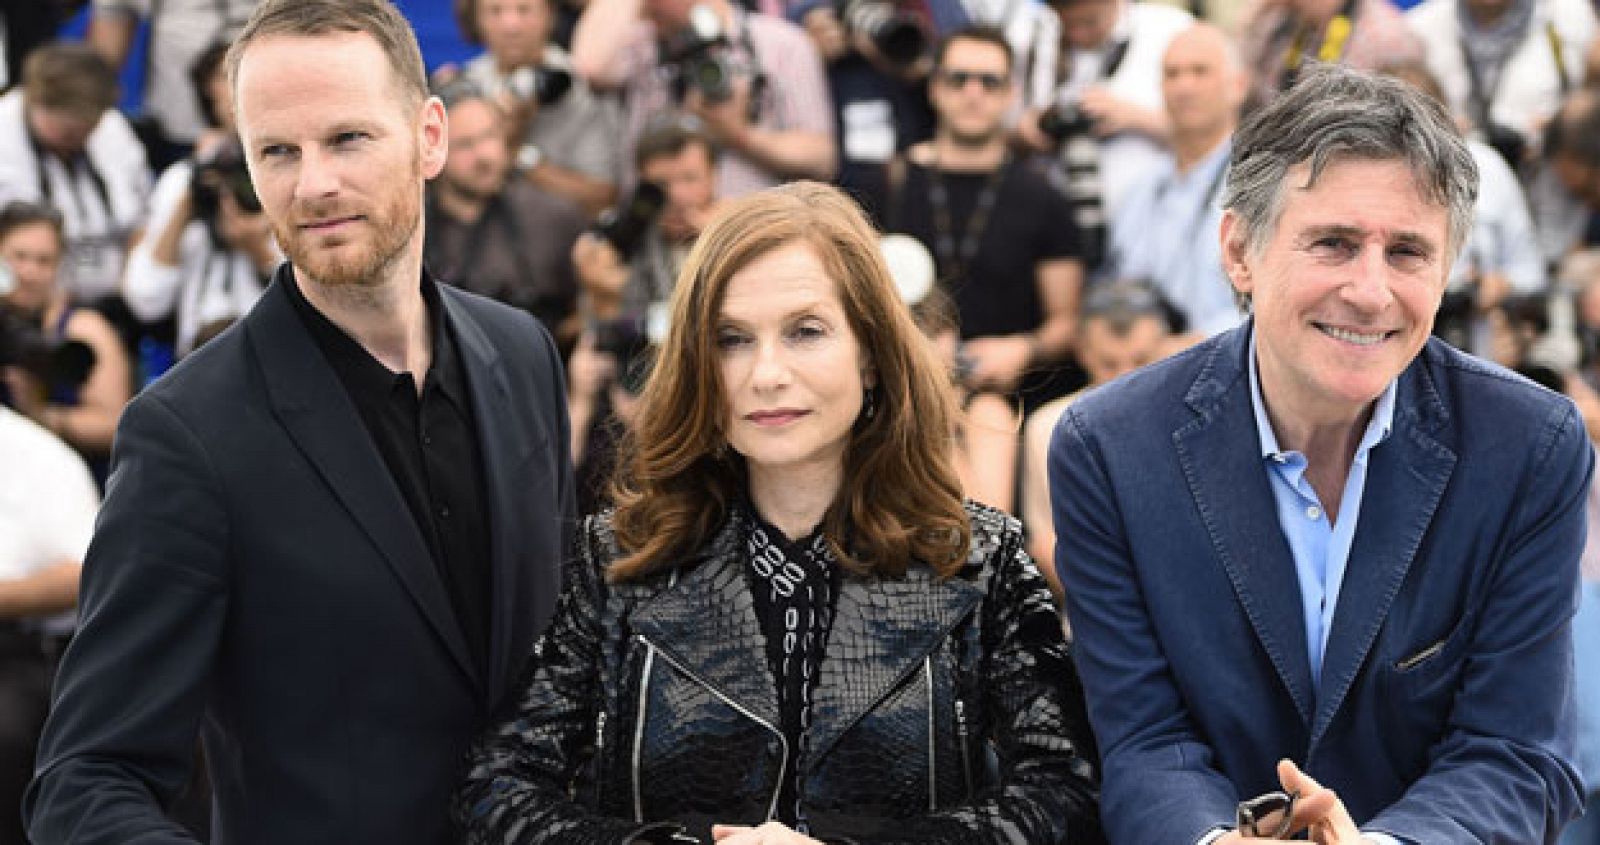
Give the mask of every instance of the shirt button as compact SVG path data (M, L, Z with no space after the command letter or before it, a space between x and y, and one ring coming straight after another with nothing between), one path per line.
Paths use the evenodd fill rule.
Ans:
M427 446L431 446L433 442L431 435L423 434L421 438L423 445Z
M438 509L438 514L441 519L448 519L451 514L450 508L447 506L443 506Z
M1313 505L1314 506L1308 506L1305 511L1307 518L1314 520L1319 519L1322 513L1321 509L1317 506Z

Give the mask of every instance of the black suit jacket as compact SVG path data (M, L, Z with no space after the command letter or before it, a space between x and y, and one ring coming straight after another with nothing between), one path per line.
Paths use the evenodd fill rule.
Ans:
M65 657L25 811L35 843L164 843L188 840L161 812L186 781L197 730L204 738L215 801L215 843L437 843L451 841L447 801L463 773L464 754L553 610L572 514L568 427L558 357L547 333L523 313L444 285L440 293L458 337L482 446L492 551L490 669L480 677L420 531L351 402L278 283L243 321L184 361L129 405L118 431L113 474L83 574L80 631Z

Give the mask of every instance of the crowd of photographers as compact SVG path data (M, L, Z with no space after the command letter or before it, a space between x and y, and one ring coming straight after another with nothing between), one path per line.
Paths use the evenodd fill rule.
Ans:
M1452 275L1436 332L1575 397L1600 437L1600 54L1594 0L1426 0L1406 10L1389 0L647 0L454 0L461 37L485 49L465 65L436 68L433 86L449 110L450 159L428 193L426 263L441 279L526 309L547 325L568 357L569 400L585 511L603 504L606 461L643 379L680 265L721 200L796 178L831 180L854 194L884 231L904 235L886 248L899 283L966 395L960 463L971 494L1022 515L1038 556L1052 552L1040 459L1051 423L1076 393L1242 320L1218 260L1218 198L1239 116L1284 89L1308 61L1340 62L1392 73L1434 93L1468 131L1483 179L1476 224ZM255 195L234 128L222 57L254 0L93 0L83 42L51 40L73 1L1 5L0 123L0 463L15 467L23 449L40 469L1 475L0 533L0 714L35 713L13 700L40 700L39 664L58 648L88 530L85 476L103 482L117 417L132 393L248 311L282 257ZM0 720L0 806L25 782L34 715ZM150 29L143 111L117 112L117 76L140 24ZM1600 580L1600 546L1584 559L1586 575Z

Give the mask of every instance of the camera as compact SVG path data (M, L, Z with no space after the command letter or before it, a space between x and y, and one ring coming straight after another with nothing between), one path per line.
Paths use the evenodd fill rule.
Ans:
M1058 145L1059 172L1064 181L1061 188L1072 208L1073 221L1079 233L1083 261L1086 269L1097 269L1105 260L1107 237L1107 223L1102 200L1103 192L1099 162L1099 144L1093 133L1095 120L1075 102L1059 102L1042 112L1038 119L1038 129Z
M610 244L624 260L630 259L636 251L645 234L666 205L666 194L661 187L651 182L641 181L625 201L617 207L608 209L599 216L590 231Z
M514 96L523 101L535 101L541 106L548 106L562 99L572 87L572 78L570 73L560 68L524 66L512 72L506 81L507 88Z
M1083 111L1076 103L1058 103L1043 111L1038 118L1038 127L1041 132L1058 143L1062 142L1071 137L1088 135L1092 133L1094 126L1094 119Z
M731 98L734 68L724 55L729 42L722 28L721 20L711 6L697 5L690 10L688 27L663 51L664 63L674 65L677 71L674 81L674 97L681 101L690 88L699 91L708 104L722 103Z
M1514 171L1520 171L1527 154L1528 141L1523 134L1502 124L1490 121L1484 133L1486 143L1498 153Z
M77 340L56 340L46 336L36 320L0 299L0 368L17 367L41 383L49 395L80 387L87 379L95 363L95 355L90 347Z
M243 212L255 214L263 210L248 171L242 146L237 138L229 138L207 153L194 159L194 172L191 182L191 195L195 217L209 221L217 220L221 194L228 193Z
M928 50L928 38L916 16L899 11L892 3L885 0L837 0L836 14L846 30L865 36L883 57L896 66L904 67L913 64Z

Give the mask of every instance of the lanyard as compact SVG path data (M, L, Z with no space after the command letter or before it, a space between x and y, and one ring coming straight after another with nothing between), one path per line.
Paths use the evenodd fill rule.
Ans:
M942 275L947 285L964 280L967 267L975 257L998 198L1000 184L1009 167L1009 154L1005 155L994 170L990 172L968 218L958 246L944 175L935 153L928 169L929 187L928 191L935 231L935 251L939 264L944 270Z
M1323 63L1337 63L1342 59L1353 32L1356 0L1347 0L1343 8L1326 26L1315 57ZM1280 88L1286 90L1293 85L1304 62L1307 42L1310 32L1310 27L1303 25L1298 27L1285 53L1283 63L1283 73Z

